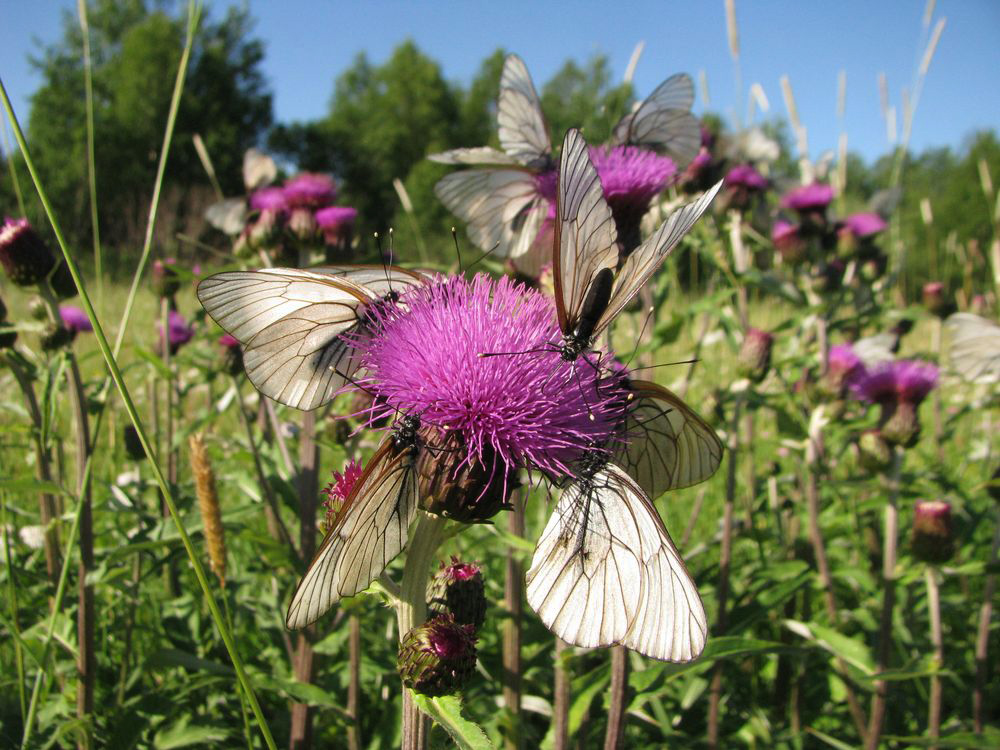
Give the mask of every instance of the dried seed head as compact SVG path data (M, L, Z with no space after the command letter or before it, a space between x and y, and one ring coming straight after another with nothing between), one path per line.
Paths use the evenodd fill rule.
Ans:
M226 562L226 548L221 513L212 466L201 434L195 433L189 437L190 462L195 481L196 493L201 514L209 556L211 569L219 579L221 585L225 586Z

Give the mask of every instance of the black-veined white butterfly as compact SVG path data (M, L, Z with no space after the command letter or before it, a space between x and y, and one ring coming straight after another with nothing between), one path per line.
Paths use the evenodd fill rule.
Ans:
M563 336L561 350L565 359L572 360L591 347L593 341L628 304L709 206L722 185L721 181L695 201L674 211L649 238L631 253L619 267L620 258L617 232L611 210L605 198L599 177L590 159L586 143L580 132L572 128L565 136L560 162L555 240L553 246L553 272L558 320Z
M978 383L993 383L1000 382L1000 326L995 322L971 313L954 313L946 319L945 326L951 336L948 346L948 360L952 369L965 380Z
M506 58L501 78L498 105L498 134L502 150L485 147L457 149L429 156L431 160L446 164L483 166L487 168L461 171L448 175L436 184L435 193L446 207L468 224L469 237L480 248L493 251L497 257L520 257L531 249L550 211L551 195L545 195L545 185L551 183L539 177L554 168L551 139L535 88L525 63L515 54ZM690 111L694 98L693 84L689 75L677 74L667 79L631 113L624 116L614 128L611 145L633 145L663 150L682 168L697 154L700 144L700 127Z
M312 271L284 268L263 269L250 272L227 272L214 275L202 281L198 288L198 298L212 318L243 345L243 361L248 377L261 393L283 404L305 410L315 409L330 400L355 372L358 365L347 336L362 333L368 324L370 306L386 300L395 301L402 290L428 281L427 274L394 267L331 267Z
M629 397L622 435L614 448L614 459L643 490L653 500L666 491L688 487L708 479L719 467L723 453L723 446L714 429L671 391L653 382L633 380L625 384Z
M694 660L703 650L707 635L707 619L698 591L663 523L643 489L604 453L596 450L584 457L578 475L564 488L536 546L527 576L527 601L548 628L567 643L583 647L625 646L654 659L678 662Z
M237 235L244 229L248 212L246 199L242 197L225 199L209 206L205 212L205 218L215 228L231 236ZM270 156L254 148L245 151L242 169L244 184L248 193L273 182L277 175L277 166Z
M352 596L367 588L400 552L407 542L409 525L413 519L419 500L416 466L421 448L419 417L408 415L397 420L393 432L385 437L345 500L321 546L294 592L286 617L286 627L293 629L302 628L314 622L342 598Z

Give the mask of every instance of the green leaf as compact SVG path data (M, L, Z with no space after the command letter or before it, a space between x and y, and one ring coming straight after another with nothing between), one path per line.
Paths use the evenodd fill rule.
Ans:
M219 663L206 660L189 653L176 649L162 649L153 653L146 661L148 667L182 667L190 671L205 671L219 675L232 675L233 671L231 667Z
M606 663L597 667L586 674L572 681L572 695L575 696L570 707L567 733L572 736L579 730L585 716L595 696L603 691L610 680L610 664Z
M223 728L201 725L189 725L187 717L181 719L167 729L159 731L154 738L154 747L160 750L170 750L177 748L196 746L203 746L220 743L228 739L228 734Z
M807 727L806 732L811 734L832 747L838 750L852 750L855 746L844 742L811 727Z
M869 676L874 673L874 665L868 647L859 641L830 628L813 623L804 623L792 620L785 620L784 625L790 630L800 636L815 643L822 648L843 659Z
M8 479L0 479L0 490L5 490L13 493L20 492L43 492L70 497L73 495L66 489L54 482L34 479Z
M480 726L462 716L462 702L457 696L444 696L436 698L430 698L410 691L411 696L419 709L434 719L449 735L461 750L493 750L494 746L490 741Z

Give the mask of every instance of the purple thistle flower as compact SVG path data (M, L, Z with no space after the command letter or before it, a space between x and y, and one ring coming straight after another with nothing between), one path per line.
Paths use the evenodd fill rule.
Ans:
M535 177L535 181L538 192L548 203L548 209L547 220L554 221L556 214L557 191L558 183L558 169L553 169L538 173Z
M590 147L589 156L600 178L604 194L612 212L626 256L640 244L640 223L651 202L677 175L676 164L670 159L659 155L652 151L630 146L619 146L611 148Z
M827 393L834 398L843 398L846 392L858 378L863 377L865 373L864 363L849 344L839 344L832 347L829 351L827 361L827 369L824 379L824 383Z
M793 264L804 259L806 252L806 246L799 226L784 220L778 219L771 229L771 239L785 262Z
M318 226L324 231L335 230L347 225L353 225L356 219L358 211L353 207L339 206L328 206L315 212L315 219Z
M793 210L800 213L812 212L825 210L833 198L833 190L828 184L814 183L809 185L798 187L785 194L781 199L780 203L781 207Z
M852 214L843 221L842 231L848 231L856 238L865 238L881 232L885 230L887 225L883 218L877 213L866 212Z
M598 390L594 362L564 362L554 344L561 339L550 298L505 278L496 282L481 273L471 280L458 277L413 290L404 297L405 305L373 307L374 333L355 342L368 377L362 384L376 395L371 421L399 412L419 416L425 425L435 425L461 437L466 454L459 465L503 463L496 470L499 476L520 467L536 467L553 474L565 474L583 451L608 441L621 411L603 388ZM481 357L481 353L516 352L508 355Z
M219 338L218 343L223 347L227 349L231 349L239 347L239 342L236 338L231 335L227 333Z
M60 316L64 327L74 333L83 332L89 332L93 331L92 325L86 314L81 308L73 306L63 306L59 308Z
M932 364L913 360L898 360L879 364L859 376L852 385L852 390L859 399L873 403L905 403L916 407L938 383L938 368Z
M176 353L180 347L188 342L193 338L194 332L193 326L189 325L183 316L175 310L171 310L168 315L167 334L171 354ZM162 323L159 327L159 336L162 350L163 334Z
M287 181L281 190L289 207L300 207L317 208L328 205L336 198L336 190L333 180L328 175L311 173L302 173Z
M732 187L738 187L750 191L762 191L767 188L768 182L753 166L744 164L736 166L729 170L725 178L726 185Z
M283 189L276 187L266 187L252 193L249 200L251 208L258 211L268 211L276 213L282 212L288 208L288 201Z

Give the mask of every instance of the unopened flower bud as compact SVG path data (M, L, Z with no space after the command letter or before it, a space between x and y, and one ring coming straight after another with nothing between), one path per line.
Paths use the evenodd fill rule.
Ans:
M48 307L42 298L34 295L28 302L28 309L30 317L34 320L42 322L47 321L49 317Z
M951 306L946 298L945 294L944 283L937 281L925 283L922 289L922 299L924 307L932 314L943 319L951 312Z
M813 290L820 294L827 294L835 291L840 288L841 282L843 278L845 268L842 262L838 260L822 263L814 267L810 277L810 283Z
M72 342L75 336L75 332L69 329L60 322L51 324L45 329L40 338L40 345L43 351L52 352L67 346Z
M746 333L738 357L738 362L740 374L755 382L759 382L763 380L769 370L774 337L769 333L752 327Z
M176 272L172 266L177 262L174 258L169 258L165 261L155 260L152 267L152 286L155 293L161 298L173 298L180 289L180 280Z
M452 694L462 689L475 670L476 659L475 630L471 625L461 625L449 614L435 616L422 625L409 631L402 640L398 653L397 668L404 685L418 692L432 697Z
M142 460L146 458L146 454L139 437L138 432L133 425L126 425L123 430L123 441L126 453L131 460L138 461Z
M443 563L428 587L428 609L434 614L451 614L459 625L471 625L477 630L483 625L487 606L484 581L479 564L460 562L457 557L453 556L450 564Z
M230 334L224 334L218 341L223 351L223 369L227 374L235 376L243 371L243 359L238 340Z
M859 275L861 279L867 282L874 282L884 275L887 265L887 257L883 254L879 253L862 261L859 270Z
M778 220L772 229L771 238L783 261L790 265L796 265L807 257L807 244L801 235L799 227L783 220Z
M31 226L27 219L13 219L7 218L0 228L0 261L10 279L15 285L24 287L34 285L45 279L55 265L54 256L47 245Z
M892 464L892 450L889 444L882 436L878 430L869 430L861 434L857 444L859 463L867 470L874 473L884 471Z
M916 558L928 563L939 564L948 561L954 553L954 542L950 504L943 501L918 501L915 506L915 512L912 529L911 548Z
M915 444L919 436L921 428L916 405L905 401L895 403L887 402L882 404L882 410L880 430L885 440L892 444L904 447L909 447Z

